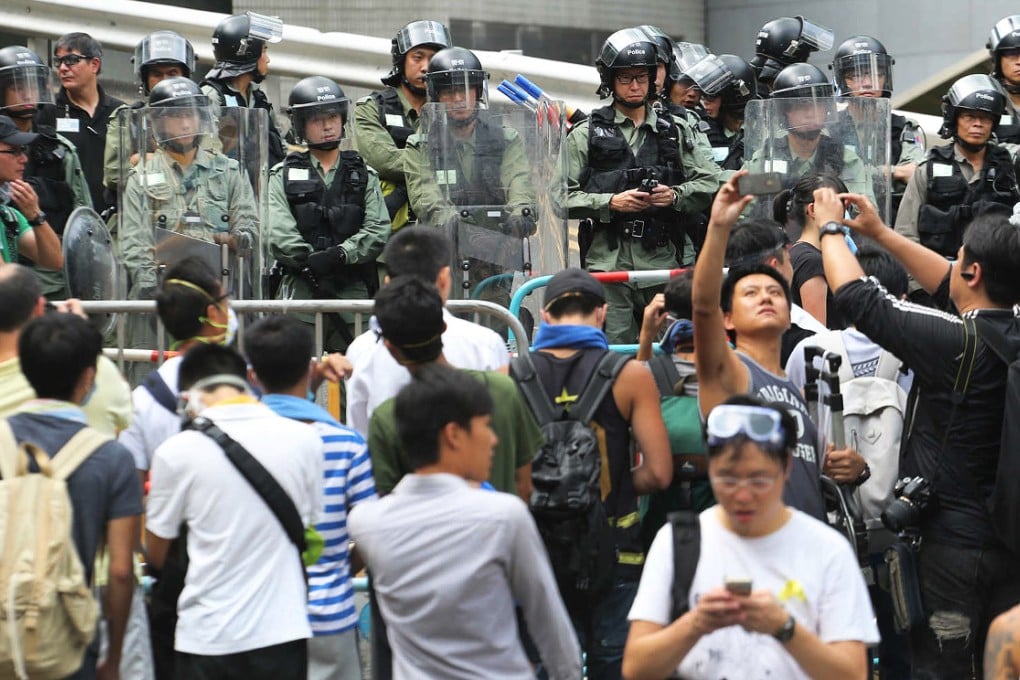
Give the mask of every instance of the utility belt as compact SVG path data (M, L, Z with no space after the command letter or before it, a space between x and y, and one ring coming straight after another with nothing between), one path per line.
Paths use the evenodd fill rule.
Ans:
M370 263L348 264L343 265L341 269L335 273L320 277L314 277L309 269L293 267L284 265L279 265L283 273L305 280L315 289L327 288L334 288L338 290L344 286L360 282L366 285L370 297L374 296L378 288L378 268L375 262Z
M639 241L644 249L649 251L668 246L670 242L670 230L668 225L661 220L647 218L634 220L615 219L608 224L600 223L595 227L605 230L610 250L616 250L619 246L620 241Z

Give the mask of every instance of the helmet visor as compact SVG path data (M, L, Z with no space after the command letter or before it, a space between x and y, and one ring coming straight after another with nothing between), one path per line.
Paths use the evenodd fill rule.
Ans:
M870 53L863 53L844 56L836 60L834 67L836 81L842 95L854 96L867 93L878 92L889 92L893 91L892 74L892 59L888 54Z
M997 83L988 76L983 74L971 74L960 79L953 84L948 93L948 103L955 107L987 111L1001 115L1004 98Z
M49 67L38 64L24 64L0 69L0 83L3 99L0 103L4 109L14 112L18 110L41 105L54 103L54 86L55 82L52 71Z
M692 80L695 86L708 96L713 97L721 93L724 88L733 81L733 75L722 61L714 55L708 55L685 71L685 75Z
M211 136L216 134L215 118L213 109L204 95L170 100L148 107L147 114L150 129L157 144L163 145L168 142L176 141L186 146L189 142L196 141L202 136Z
M347 118L349 99L345 97L322 103L315 103L291 107L291 119L296 133L304 141L311 144L320 144L339 141L343 135L343 126Z
M1006 44L1012 49L1020 45L1020 15L1013 15L1002 19L995 25L990 34L988 43L988 47L993 53L998 49L1003 40L1007 40Z
M798 44L806 44L815 50L824 51L831 49L834 43L834 34L832 30L813 23L801 17L797 17L801 22L801 32L797 40L791 44L791 50L795 50ZM794 56L790 50L787 50L789 56Z
M410 23L399 31L395 38L398 52L403 54L420 45L431 44L449 48L453 43L446 26L440 22L423 20Z
M488 109L487 79L488 73L478 70L445 70L428 73L426 79L429 101L444 104L449 117L455 120L462 116L469 118L476 109Z
M628 28L613 33L606 41L599 55L598 62L610 68L614 67L620 54L625 53L637 43L651 47L651 53L642 55L627 55L631 57L640 56L639 63L632 63L634 59L629 59L627 65L640 65L655 66L657 62L655 45L649 39L644 32L636 28Z
M172 62L184 65L188 70L189 75L194 71L195 61L193 46L182 36L166 30L148 35L136 48L134 63L136 74L141 75L141 69L150 64Z
M776 102L778 110L783 117L780 125L787 132L801 133L810 136L815 136L839 120L836 99L831 95L831 88L827 94L818 94L814 92L817 88L802 88L801 96L779 98Z
M277 17L273 17L252 12L246 12L249 19L249 28L248 37L265 41L269 43L277 43L282 41L283 33L283 21Z

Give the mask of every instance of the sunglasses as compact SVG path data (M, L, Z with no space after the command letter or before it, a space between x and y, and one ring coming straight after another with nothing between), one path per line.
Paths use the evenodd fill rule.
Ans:
M71 67L78 65L82 60L90 60L95 58L89 55L71 54L60 56L55 56L54 61L57 66L64 65Z
M724 405L718 406L711 411L706 422L707 442L709 446L719 446L738 436L744 436L759 444L775 449L783 445L785 438L780 414L773 409L756 406L736 405Z
M0 154L5 154L13 156L29 156L29 148L26 146L13 146L9 149L0 150Z

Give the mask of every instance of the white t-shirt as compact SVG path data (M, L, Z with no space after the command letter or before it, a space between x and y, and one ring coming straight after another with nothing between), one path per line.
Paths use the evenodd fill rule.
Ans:
M306 606L306 588L298 553L273 513L212 439L196 431L185 431L175 435L158 448L152 463L147 529L165 540L177 537L181 523L187 523L189 565L184 588L179 599L175 650L200 655L226 655L311 637ZM209 407L202 412L260 461L292 499L306 526L315 522L322 508L322 440L311 426L275 415L269 408L256 402Z
M155 450L172 436L180 432L182 419L176 413L169 411L158 403L146 387L140 385L132 391L133 413L130 426L119 434L118 441L128 449L134 458L136 469L143 471L149 470ZM178 395L178 375L182 356L177 356L169 359L156 370L174 395Z
M380 404L396 396L402 387L410 382L410 373L396 362L373 331L367 331L356 338L349 346L346 356L353 366L352 376L347 380L347 425L366 437L372 413ZM442 336L444 357L452 366L463 369L496 370L508 365L510 357L506 345L499 335L488 328L456 317L444 308L444 317L447 327Z
M813 631L823 642L858 641L871 645L880 640L866 587L850 544L837 532L795 509L784 527L762 538L743 538L723 527L719 520L720 507L716 506L700 513L701 541L700 557L689 595L689 605L692 610L701 594L722 586L726 577L752 579L753 590L769 589L804 628ZM715 631L699 640L677 669L681 677L690 680L740 679L745 680L804 679L808 677L782 644L769 635L748 632L738 625ZM669 625L673 572L672 526L668 523L659 530L648 553L639 587L628 620L640 620Z

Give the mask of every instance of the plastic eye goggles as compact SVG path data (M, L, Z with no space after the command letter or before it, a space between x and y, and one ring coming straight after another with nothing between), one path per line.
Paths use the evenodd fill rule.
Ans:
M738 436L744 436L757 443L773 449L782 448L785 438L780 414L773 409L754 406L723 404L710 411L706 424L708 445L713 447L721 445Z

